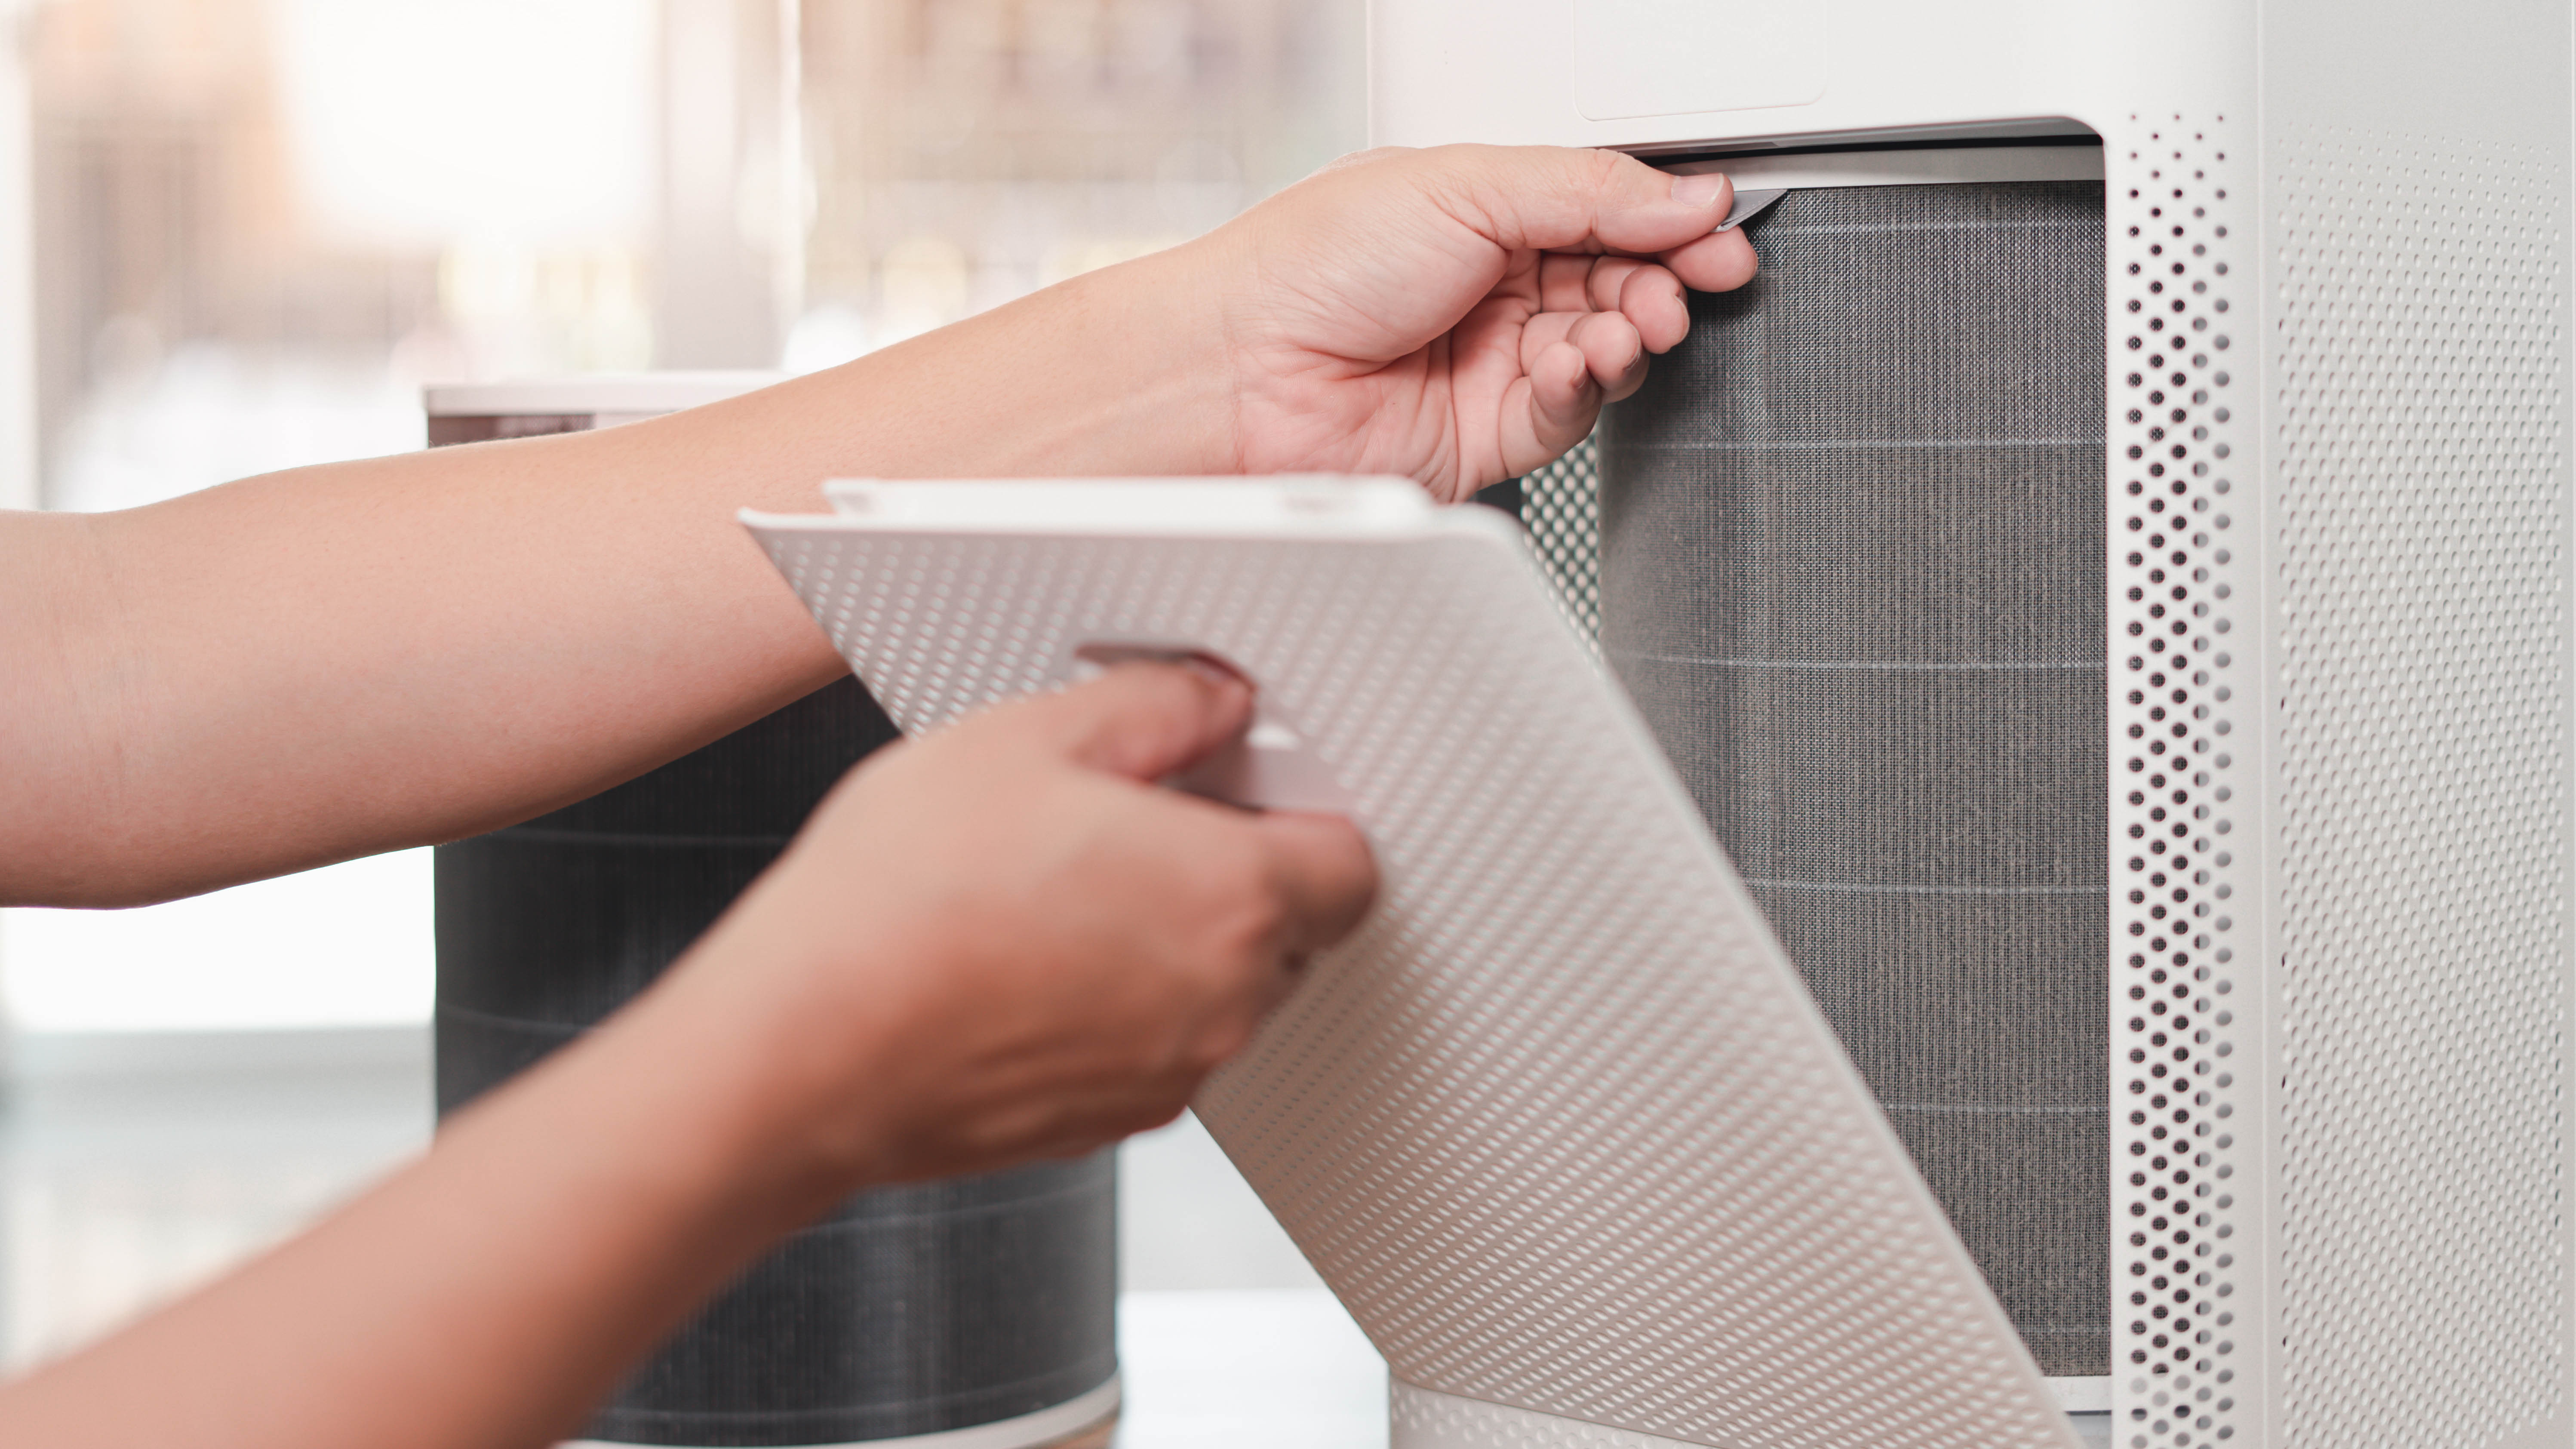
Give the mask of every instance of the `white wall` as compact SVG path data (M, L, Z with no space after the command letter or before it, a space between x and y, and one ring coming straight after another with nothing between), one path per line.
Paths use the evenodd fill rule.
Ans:
M25 49L30 7L26 0L0 0L0 508L34 508L38 501L35 429L33 247L33 179L30 99Z

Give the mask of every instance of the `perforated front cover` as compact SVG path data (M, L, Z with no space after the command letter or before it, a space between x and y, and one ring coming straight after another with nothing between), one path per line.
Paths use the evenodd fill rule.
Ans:
M1472 510L1436 517L1405 539L1051 537L872 531L856 520L756 520L755 533L877 697L908 730L930 729L989 701L1049 686L1081 643L1146 639L1193 642L1235 660L1298 720L1355 798L1384 873L1382 901L1358 937L1315 963L1310 979L1200 1099L1201 1116L1406 1382L1443 1393L1710 1445L1914 1448L2072 1444L2047 1390L1643 728L1571 632L1509 524Z

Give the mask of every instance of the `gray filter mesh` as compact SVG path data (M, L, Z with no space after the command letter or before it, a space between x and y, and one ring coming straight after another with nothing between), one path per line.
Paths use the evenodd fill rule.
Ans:
M1739 292L1694 298L1692 335L1599 428L1600 641L2039 1361L2051 1375L2108 1373L2102 203L2099 183L2014 183L1796 191L1748 229L1763 259L1759 279ZM1563 510L1575 488L1534 478L1527 511Z

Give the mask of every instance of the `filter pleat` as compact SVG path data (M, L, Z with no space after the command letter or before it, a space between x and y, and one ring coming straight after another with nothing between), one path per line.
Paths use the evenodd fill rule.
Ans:
M2099 183L2016 183L1797 191L1746 228L1762 256L1761 277L1742 291L1694 298L1692 334L1602 423L1601 643L2040 1363L2052 1375L2108 1372L2102 203Z

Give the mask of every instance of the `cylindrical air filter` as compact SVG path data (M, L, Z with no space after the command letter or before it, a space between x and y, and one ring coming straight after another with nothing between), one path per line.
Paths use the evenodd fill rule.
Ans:
M2100 182L1981 183L1796 189L1751 227L1761 275L1742 291L1693 298L1693 330L1633 398L1607 410L1601 429L1601 643L2046 1373L2077 1378L2108 1373L2103 214Z
M953 1434L978 1449L1007 1449L1101 1439L1116 1408L1114 1155L861 1194L784 1243L684 1326L617 1391L584 1432L593 1441L642 1445L729 1446L837 1445ZM784 848L818 800L851 765L898 733L855 680L844 680L670 764L576 805L436 851L436 1093L444 1115L586 1030L650 984ZM725 379L661 379L432 391L434 444L563 431L664 411L742 387Z

